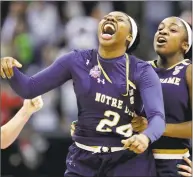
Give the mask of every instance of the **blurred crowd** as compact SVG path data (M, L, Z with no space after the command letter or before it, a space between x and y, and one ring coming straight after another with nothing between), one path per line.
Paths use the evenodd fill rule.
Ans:
M192 22L191 1L172 2L166 1L150 1L142 2L138 1L130 2L107 2L103 1L99 2L79 2L71 1L67 2L45 1L20 1L15 1L5 2L1 2L2 7L1 22L1 57L7 56L11 56L17 59L24 66L20 69L28 75L32 75L45 68L60 56L76 48L81 49L96 48L98 44L97 37L97 26L100 19L106 14L114 10L124 11L133 17L137 22L139 26L141 35L141 43L135 54L146 60L152 60L155 56L152 43L154 34L157 29L158 24L166 17L171 16L180 16L185 20L190 23ZM47 93L43 95L44 104L44 108L33 116L19 138L20 149L27 162L28 166L34 166L38 164L36 157L48 148L44 136L67 137L70 135L70 125L72 121L77 119L77 111L76 98L73 89L72 81L69 81L61 87ZM14 93L6 82L2 81L1 84L1 125L5 124L18 111L22 104L23 100Z

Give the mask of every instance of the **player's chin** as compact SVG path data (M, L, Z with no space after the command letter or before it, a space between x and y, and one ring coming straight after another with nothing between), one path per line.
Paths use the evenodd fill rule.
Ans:
M155 47L155 51L158 55L163 56L167 56L168 52L169 53L167 49L168 48L163 47L165 48L157 47Z
M100 36L99 41L100 45L105 46L106 47L111 46L116 43L116 37L114 36L113 35L111 39L105 39L101 37Z

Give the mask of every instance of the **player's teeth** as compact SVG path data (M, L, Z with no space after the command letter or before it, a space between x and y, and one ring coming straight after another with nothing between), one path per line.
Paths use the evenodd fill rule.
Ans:
M159 40L166 41L165 38L161 37L160 36Z
M115 32L115 30L114 26L110 24L106 24L104 27L105 30L109 27L113 29Z

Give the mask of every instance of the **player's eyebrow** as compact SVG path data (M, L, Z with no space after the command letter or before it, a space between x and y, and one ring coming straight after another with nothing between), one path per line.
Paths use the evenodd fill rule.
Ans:
M170 26L174 25L179 27L179 25L175 23L172 22L170 25Z
M124 17L119 15L115 17L122 18Z

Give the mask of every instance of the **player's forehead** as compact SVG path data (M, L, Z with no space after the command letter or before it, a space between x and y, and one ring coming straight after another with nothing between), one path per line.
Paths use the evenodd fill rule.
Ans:
M183 28L184 27L182 22L179 18L175 17L167 17L169 18L165 18L160 24L163 24L167 26L171 26L172 25L177 26L181 28Z
M125 19L128 19L128 17L125 13L117 11L112 11L114 12L109 12L111 13L107 14L115 17L121 17Z

